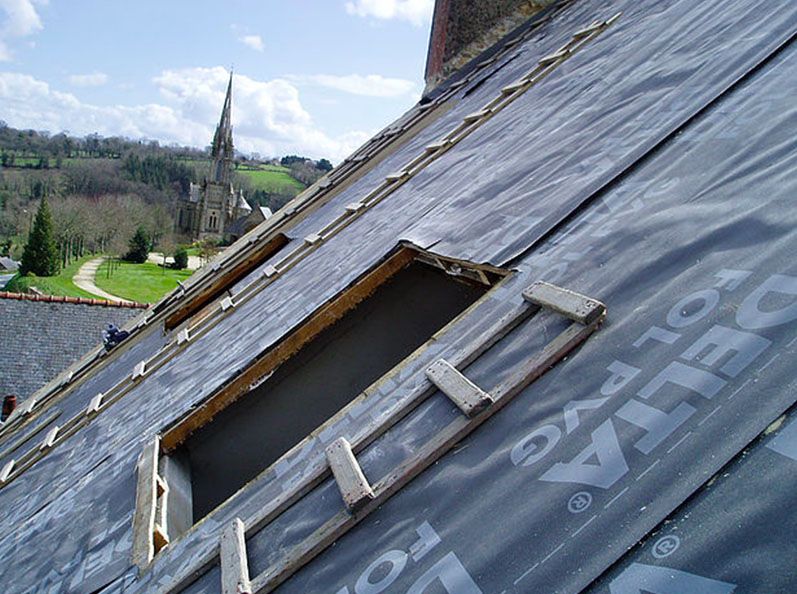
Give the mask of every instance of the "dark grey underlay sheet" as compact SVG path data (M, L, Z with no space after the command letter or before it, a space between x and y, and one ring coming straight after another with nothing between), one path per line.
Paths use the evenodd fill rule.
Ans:
M335 435L356 435L423 383L423 368L436 358L456 352L483 333L491 322L522 304L521 291L537 279L547 280L602 300L608 306L608 321L583 346L278 589L285 592L373 593L577 592L591 587L611 594L797 592L789 495L793 490L795 439L790 419L759 442L754 441L797 401L793 360L797 343L797 215L793 204L797 193L797 59L789 42L797 27L797 5L789 0L582 0L568 5L490 68L495 72L443 116L290 232L297 240L319 229L390 174L566 41L577 28L623 11L619 21L508 108L249 302L0 491L0 589L5 592L155 592L218 547L219 530L234 516L249 517L309 472ZM288 458L163 551L140 578L131 567L131 530L135 499L135 464L143 443L215 391L309 314L378 262L402 240L460 259L511 265L518 272L490 294L466 322L447 334L299 455ZM248 541L252 572L259 573L344 507L334 483L326 481ZM359 455L367 476L378 480L459 414L441 394L437 394ZM468 377L488 391L564 327L560 317L545 315L530 319L466 370ZM84 410L92 396L112 385L172 337L157 328L58 405L65 419ZM214 567L185 591L219 592L219 569Z

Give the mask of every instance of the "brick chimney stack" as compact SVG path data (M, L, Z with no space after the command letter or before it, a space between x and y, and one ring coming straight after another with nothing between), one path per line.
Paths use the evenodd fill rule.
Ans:
M16 408L17 404L17 399L16 395L7 395L3 398L2 407L2 411L0 414L0 421L5 422L11 415Z
M555 0L436 0L425 74L426 92L430 91L458 69L490 47L541 9L553 4Z

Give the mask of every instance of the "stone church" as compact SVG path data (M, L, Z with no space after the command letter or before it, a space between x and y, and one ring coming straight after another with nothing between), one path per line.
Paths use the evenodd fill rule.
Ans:
M231 73L220 121L213 137L211 157L212 161L208 177L200 184L191 184L189 194L179 199L177 207L176 227L178 232L190 236L192 240L213 239L221 239L228 235L235 222L249 217L253 210L244 197L242 190L236 191L233 186L231 177L234 153L231 118L232 78Z

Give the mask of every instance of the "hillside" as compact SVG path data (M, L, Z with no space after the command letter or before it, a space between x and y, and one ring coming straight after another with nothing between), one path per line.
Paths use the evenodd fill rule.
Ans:
M0 122L0 255L19 256L31 226L32 215L43 197L50 202L53 210L58 244L64 266L88 253L123 254L129 238L137 227L144 226L158 246L168 252L183 240L173 234L174 205L178 197L187 193L191 183L200 183L207 173L210 164L208 151L178 146L161 146L157 143L116 137L104 138L95 134L81 138L31 130L17 130ZM266 161L252 160L243 155L235 155L234 184L243 191L250 203L277 209L332 167L327 160L314 161L293 155Z

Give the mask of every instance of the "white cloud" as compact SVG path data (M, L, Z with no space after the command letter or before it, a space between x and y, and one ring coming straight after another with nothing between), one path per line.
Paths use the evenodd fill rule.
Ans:
M47 83L25 74L0 72L0 102L3 106L3 119L11 126L56 132L66 130L79 136L95 132L105 136L117 135L204 147L210 143L220 112L229 75L223 67L163 71L154 81L163 98L162 102L129 106L122 105L100 106L82 102L73 95L52 89ZM238 74L234 78L233 119L235 144L241 151L276 156L294 153L316 158L326 157L337 161L349 154L370 136L371 132L353 131L333 138L321 131L301 104L298 90L291 82L281 79L260 81Z
M260 35L244 35L239 37L239 41L250 48L259 52L264 52L264 43Z
M384 20L393 19L407 20L416 26L420 26L429 21L431 17L434 5L434 0L352 0L346 2L345 7L349 14L365 17L371 17Z
M93 72L95 73L70 75L68 78L70 84L74 86L83 87L95 87L105 85L108 80L108 75L101 72Z
M396 97L413 93L416 89L415 82L404 79L384 77L380 75L360 75L354 74L343 76L327 75L322 74L318 75L298 75L289 77L292 81L302 84L312 84L334 89L356 95L372 97Z
M0 0L0 9L4 15L0 29L0 61L9 61L12 57L8 44L9 39L29 36L43 28L41 20L36 10L36 5L45 5L48 0Z

